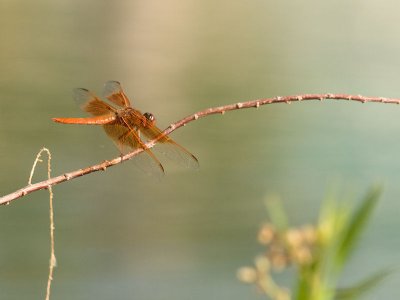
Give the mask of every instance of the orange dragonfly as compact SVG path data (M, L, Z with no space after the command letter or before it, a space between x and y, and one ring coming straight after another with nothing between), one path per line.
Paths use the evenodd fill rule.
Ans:
M144 149L144 154L141 154L134 160L143 171L158 176L164 174L164 168L158 159L151 150L147 147L142 139L142 135L148 140L157 139L157 145L161 146L160 151L173 160L190 168L198 168L199 165L196 157L183 147L175 142L168 135L162 135L162 131L155 125L155 118L153 114L147 112L143 114L138 110L132 107L129 100L118 81L108 81L105 85L103 96L116 106L113 106L100 99L88 90L83 88L74 89L74 97L76 101L85 112L89 113L93 117L81 118L53 118L52 120L59 123L70 124L102 125L106 133L114 142L120 151L121 155L129 150L140 148Z

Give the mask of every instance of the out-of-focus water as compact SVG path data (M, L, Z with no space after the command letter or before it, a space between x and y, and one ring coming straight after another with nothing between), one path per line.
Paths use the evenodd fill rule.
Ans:
M72 100L70 89L83 86L99 93L105 80L121 80L135 107L155 114L161 127L202 109L257 98L316 92L340 92L388 97L400 97L399 77L398 2L354 1L307 2L271 1L11 1L0 4L1 43L0 52L0 193L5 194L26 184L33 159L41 147L46 146L52 151L53 174L57 175L115 157L119 153L99 127L62 125L51 122L51 117L83 116ZM343 284L350 284L373 270L398 264L400 243L397 233L400 189L399 156L400 108L394 105L366 104L327 101L265 106L259 109L243 110L198 120L173 133L173 138L194 153L200 160L200 171L185 170L166 162L167 173L161 182L146 176L130 163L55 186L56 254L58 261L51 299L260 299L256 291L238 282L235 277L236 268L249 263L261 249L256 242L257 229L266 217L263 201L267 194L280 194L294 224L314 222L323 196L332 189L357 201L370 185L379 182L384 184L383 198L358 252L346 271ZM48 259L48 202L46 192L41 190L0 209L0 299L39 299L44 297ZM399 276L395 275L375 290L367 299L396 299ZM46 172L40 171L34 180L42 179Z

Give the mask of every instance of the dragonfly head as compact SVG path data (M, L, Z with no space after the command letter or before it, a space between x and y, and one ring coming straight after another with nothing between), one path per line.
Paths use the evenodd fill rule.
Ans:
M146 118L147 127L148 126L153 126L155 124L156 120L155 116L151 113L147 112L142 115Z

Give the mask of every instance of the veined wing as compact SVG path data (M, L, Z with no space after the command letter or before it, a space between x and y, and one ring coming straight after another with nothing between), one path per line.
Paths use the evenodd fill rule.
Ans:
M74 89L74 99L81 109L90 114L94 116L97 116L113 114L116 112L116 109L112 107L112 106L101 100L94 94L88 90L83 88Z
M84 118L53 118L52 120L59 123L70 124L100 125L107 124L113 122L116 118L115 109L111 106L105 102L101 100L88 90L82 88L74 89L74 99L83 111L84 110L94 117Z
M146 147L142 141L141 141L137 131L133 128L130 128L116 123L111 124L107 124L103 126L106 133L114 142L122 154L126 153L132 150L140 148L144 149L144 152L133 158L133 162L143 171L148 174L160 178L164 173L164 168L160 162L150 149Z
M163 154L170 159L186 167L194 169L199 169L199 164L198 159L191 153L182 146L177 143L173 140L167 135L162 135L162 131L154 125L147 127L143 127L139 130L150 140L158 138L156 146L159 150Z
M104 87L103 96L115 104L122 107L129 107L131 106L130 102L128 98L124 92L120 83L121 82L115 81L110 81L106 82Z

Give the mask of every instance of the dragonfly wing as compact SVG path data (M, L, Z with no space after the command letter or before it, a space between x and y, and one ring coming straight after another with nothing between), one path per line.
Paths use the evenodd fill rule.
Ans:
M190 169L199 169L199 163L197 158L191 153L186 149L180 145L176 143L171 139L168 142L164 143L158 143L155 147L169 159L181 165Z
M182 146L177 143L173 140L167 135L163 135L161 130L155 126L145 128L141 128L141 130L146 137L151 140L157 138L158 140L156 146L157 149L162 153L169 159L175 162L188 168L195 169L199 169L199 164L198 160L195 156Z
M160 180L164 175L164 169L158 162L154 160L153 156L149 155L147 150L132 159L132 161L135 165L138 168L147 175L150 176L157 178L157 180Z
M112 138L112 139L122 154L125 154L132 150L136 149L141 148L145 149L144 152L133 158L133 162L143 171L148 175L152 175L160 179L164 173L164 168L160 162L150 149L146 147L140 139L136 130L127 128L129 127L118 124L107 124L102 126L103 127L107 135Z
M116 81L109 81L107 82L106 82L104 87L103 96L115 104L119 106L126 107L130 107L131 105L129 100L125 93L124 93L121 85L120 82Z
M101 100L95 95L88 90L83 88L74 89L74 97L75 101L80 107L83 110L94 116L107 115L116 111L112 106Z
M105 124L107 125L103 125L103 127L106 133L114 142L122 154L126 154L129 150L134 149L136 149L138 146L133 139L129 139L125 137L128 135L128 130L126 127L119 124Z

